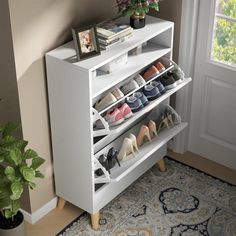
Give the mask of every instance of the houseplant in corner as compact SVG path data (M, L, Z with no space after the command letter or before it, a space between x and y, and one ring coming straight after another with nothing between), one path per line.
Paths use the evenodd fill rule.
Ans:
M119 10L122 16L130 16L130 26L136 29L141 28L145 26L145 19L146 15L149 11L151 8L157 11L159 10L159 0L116 0Z
M44 163L45 160L39 156L34 150L30 149L26 149L28 142L22 139L15 138L12 134L20 125L13 123L8 123L5 125L0 127L0 236L25 236L24 223L24 218L22 214L19 210L20 209L20 205L19 201L21 197L25 187L29 187L34 190L36 184L32 181L36 178L44 178L43 174L37 169Z

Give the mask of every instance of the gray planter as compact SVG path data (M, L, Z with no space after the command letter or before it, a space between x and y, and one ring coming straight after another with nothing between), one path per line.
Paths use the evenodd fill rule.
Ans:
M0 236L26 236L25 228L24 219L21 224L16 227L12 229L1 229L0 227Z

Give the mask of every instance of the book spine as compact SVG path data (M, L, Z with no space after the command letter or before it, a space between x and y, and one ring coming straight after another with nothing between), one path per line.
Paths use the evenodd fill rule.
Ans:
M99 36L98 38L100 42L108 45L113 43L119 40L124 37L131 35L132 37L133 33L133 30L130 30L124 33L119 35L112 39L106 39L102 38Z
M113 40L117 38L122 37L124 35L126 35L130 33L131 32L133 32L133 30L130 26L130 28L128 28L125 30L115 34L112 36L108 37L99 33L98 34L99 37L104 40Z
M132 38L132 34L130 34L121 38L117 41L114 43L109 45L105 45L101 43L100 44L100 48L104 50L114 47L130 38L131 36Z

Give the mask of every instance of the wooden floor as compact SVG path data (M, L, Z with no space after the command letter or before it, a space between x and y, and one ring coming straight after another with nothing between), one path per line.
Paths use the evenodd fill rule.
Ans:
M60 211L60 210L56 209L51 212L42 219L33 225L26 223L27 236L55 236L59 232L74 219L79 216L83 212L79 208L67 203L64 209ZM235 185L236 185L236 171L233 170L211 161L207 159L201 157L189 152L183 155L176 154L169 151L168 154L170 157L194 167L208 173L212 175Z

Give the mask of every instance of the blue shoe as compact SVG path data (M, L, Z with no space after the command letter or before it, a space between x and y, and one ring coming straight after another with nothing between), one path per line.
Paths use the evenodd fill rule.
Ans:
M166 91L166 89L162 83L158 81L154 81L149 84L154 85L152 86L157 87L161 94L164 94Z
M142 101L143 106L145 106L149 104L149 102L147 98L144 94L143 92L137 92L132 95L134 96L139 99L140 99L141 103Z
M161 96L161 94L157 87L154 86L150 84L149 84L145 86L144 85L143 92L145 96L146 94L147 99L151 101L151 100L155 100L157 98Z
M126 102L131 109L133 113L137 112L143 108L143 105L140 99L135 97L136 96L131 95L133 96L130 96L126 98Z

